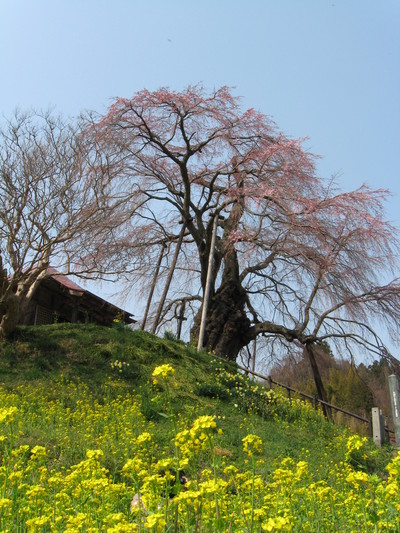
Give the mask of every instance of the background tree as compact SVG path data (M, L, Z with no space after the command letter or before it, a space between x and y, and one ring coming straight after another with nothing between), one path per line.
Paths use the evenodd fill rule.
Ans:
M141 91L129 99L117 99L104 117L92 117L97 140L104 155L118 165L120 180L142 197L141 208L135 211L132 224L140 231L148 231L147 253L138 259L133 245L132 252L142 284L152 277L147 262L152 256L156 265L161 242L176 241L183 222L186 230L177 267L180 274L167 307L172 311L178 301L197 302L205 287L214 216L224 215L219 222L212 272L211 291L203 346L234 360L239 350L261 335L269 339L274 350L296 343L304 347L312 365L320 397L324 393L316 362L315 345L327 340L340 344L340 352L352 355L355 345L376 354L380 354L383 344L374 326L381 321L391 333L397 332L400 316L400 287L397 279L388 282L398 259L398 230L383 219L383 204L388 191L370 189L364 185L356 191L343 193L336 190L334 182L321 180L316 174L315 157L303 148L303 142L289 138L280 133L268 117L252 109L242 112L239 101L226 86L208 94L198 85L179 93L164 89L153 92ZM190 334L197 338L201 310L196 306Z
M65 273L87 274L97 277L117 271L117 266L114 260L121 250L117 250L116 242L122 243L122 227L127 216L127 210L123 203L126 199L114 185L111 192L112 173L104 171L104 162L96 150L96 146L82 137L81 124L68 122L49 113L23 113L17 112L12 120L5 122L0 132L0 337L10 335L13 331L41 279L48 274L47 268L51 262ZM119 259L118 269L123 269L123 254ZM130 230L125 224L124 235Z
M384 407L383 403L374 403L375 391L372 382L373 374L364 364L356 365L346 360L335 358L326 343L316 345L318 364L327 395L327 401L332 404L348 410L361 416L370 416L371 408L377 405ZM274 365L270 371L271 377L281 383L291 386L300 391L313 395L317 393L308 359L304 353L299 352L288 355ZM387 389L387 380L382 387ZM331 414L338 416L335 412Z

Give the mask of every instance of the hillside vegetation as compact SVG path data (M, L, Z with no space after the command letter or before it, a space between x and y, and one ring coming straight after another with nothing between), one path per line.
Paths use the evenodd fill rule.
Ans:
M184 531L188 532L269 531L399 531L398 484L400 480L400 458L391 446L378 450L370 440L329 423L310 405L261 386L239 373L233 364L223 363L172 338L162 339L142 331L132 331L117 324L115 328L103 328L92 325L56 325L19 328L13 340L0 343L0 532L81 532ZM173 484L173 473L183 469L188 481L185 485ZM130 506L135 494L140 494L138 506Z
M390 429L393 430L393 423L391 414L391 403L388 384L388 376L396 373L396 368L391 361L383 357L368 364L364 363L356 364L340 358L333 355L328 345L318 353L318 366L325 388L328 402L366 418L370 418L372 407L379 407L387 421ZM270 371L271 377L281 383L293 387L297 390L313 395L317 394L314 380L309 362L304 353L291 355L279 361ZM361 425L347 419L347 423L362 431ZM345 418L339 414L335 415L335 420L339 421Z

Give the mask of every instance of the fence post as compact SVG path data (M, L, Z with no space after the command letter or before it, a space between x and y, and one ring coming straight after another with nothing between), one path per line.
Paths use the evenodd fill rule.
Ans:
M385 429L383 417L382 412L377 406L372 409L372 434L374 442L376 446L381 447L383 442L385 441Z
M400 398L399 385L398 380L396 375L393 374L388 377L390 395L395 436L396 444L400 448Z
M287 389L287 393L290 404L291 404L291 391L288 387Z

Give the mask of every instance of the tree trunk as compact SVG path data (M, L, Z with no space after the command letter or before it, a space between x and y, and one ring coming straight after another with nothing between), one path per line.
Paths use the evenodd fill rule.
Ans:
M239 352L248 342L248 330L250 326L250 321L247 316L244 307L245 300L239 288L233 285L225 285L220 288L210 302L207 316L205 334L203 346L207 347L210 350L231 360L235 360Z
M248 333L251 325L250 321L246 314L245 308L246 302L246 293L240 284L238 267L236 253L231 252L225 255L224 259L225 263L221 284L217 291L211 295L208 306L203 345L206 349L212 351L230 360L235 360L239 352L250 340ZM202 308L197 315L192 330L192 338L198 338Z
M304 348L310 363L317 391L318 397L321 401L327 402L327 397L325 389L323 383L322 379L315 356L315 352L314 348L312 344L306 344ZM327 405L322 404L322 409L325 416L329 419L331 418L331 409L326 406Z
M41 281L46 275L48 263L41 270L37 270L34 276L28 274L26 278L16 283L15 292L10 285L2 289L4 291L0 295L0 338L10 337L15 330L33 295Z
M18 323L21 317L21 298L12 293L7 295L4 303L2 313L0 313L0 338L5 338L10 337L15 330Z
M171 265L169 271L164 289L158 307L151 331L154 335L160 320L166 297L170 286L177 262L181 247L186 228L186 223L183 223L175 250Z
M163 242L155 270L147 301L146 307L144 315L142 322L141 329L144 330L146 325L147 318L156 284L157 284L159 272L161 265L162 259L163 259L166 246L165 242Z

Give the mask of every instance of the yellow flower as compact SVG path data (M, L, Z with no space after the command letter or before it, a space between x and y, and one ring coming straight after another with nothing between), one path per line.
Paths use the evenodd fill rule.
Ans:
M145 527L151 529L151 528L155 528L158 533L158 531L162 532L166 525L166 523L164 513L155 513L150 515L146 517Z
M98 449L94 450L87 450L86 453L86 457L89 459L99 460L103 458L104 454L104 453L102 450Z
M138 530L138 526L134 524L130 523L122 523L118 524L113 527L108 527L107 530L108 533L133 533L133 532ZM98 529L96 529L97 533Z
M0 498L0 517L3 516L8 513L11 512L12 505L12 501L10 499L6 498Z
M270 518L263 523L261 527L264 531L268 531L269 532L282 530L285 526L287 526L289 522L286 518L277 516L279 517Z
M395 481L394 481L387 484L385 490L385 499L387 500L391 498L391 497L396 498L398 497L399 491L399 487L397 482Z
M387 465L386 470L388 471L389 475L389 480L390 480L398 476L400 472L400 452L398 452L398 455Z
M17 407L10 407L8 408L0 408L0 423L9 423L13 421L18 410Z
M362 483L368 483L369 479L368 474L364 472L358 471L353 471L346 477L346 481L356 486L357 487Z
M205 415L201 416L199 416L194 422L192 426L191 433L195 434L199 432L204 433L201 430L213 429L216 428L215 416Z
M147 432L143 432L137 437L136 442L139 445L148 445L152 440L152 436L151 434Z
M43 527L50 522L49 518L45 516L41 516L43 517L38 517L30 519L26 521L26 525L28 526L28 531L33 533L37 531L40 531L42 527Z
M254 452L258 453L262 453L262 441L260 437L256 435L252 434L248 435L242 439L243 445L243 451L249 455L250 456L252 456Z
M159 378L165 379L169 376L174 374L175 372L174 368L169 364L163 364L165 365L160 365L155 368L152 374L152 377L156 379Z
M368 439L365 437L361 437L358 435L353 435L348 438L348 439L346 443L347 453L347 455L351 454L351 452L356 450L360 450L367 441Z
M37 445L33 447L31 451L31 458L33 458L37 459L45 457L47 454L45 447Z

